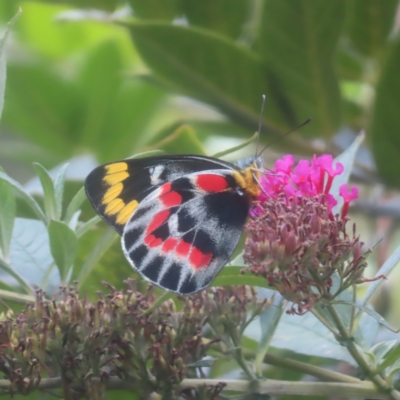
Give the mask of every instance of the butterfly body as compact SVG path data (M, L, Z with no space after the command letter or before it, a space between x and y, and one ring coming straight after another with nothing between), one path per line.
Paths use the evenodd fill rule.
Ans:
M167 290L183 294L194 293L206 287L229 260L240 238L252 201L257 198L260 191L258 177L261 159L249 159L244 164L236 165L214 158L195 155L171 155L125 160L99 166L89 174L85 182L86 192L94 208L105 221L115 228L120 235L123 252L133 268L149 281Z

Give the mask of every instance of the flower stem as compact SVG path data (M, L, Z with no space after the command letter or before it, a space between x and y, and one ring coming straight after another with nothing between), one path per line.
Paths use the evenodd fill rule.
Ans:
M250 380L257 380L257 378L254 372L247 362L246 361L243 354L241 341L238 339L235 328L231 330L230 336L234 345L236 348L234 353L233 353L236 361L243 370L247 375Z
M337 312L336 308L332 304L328 304L326 307L332 318L339 332L339 338L346 346L349 352L357 363L363 372L365 376L371 380L377 387L381 391L385 393L390 393L392 399L400 400L400 393L392 389L384 379L380 376L374 373L374 371L369 366L367 361L363 355L359 350L354 342L352 337L348 331L342 320Z
M347 383L355 383L359 384L363 383L360 379L347 375L337 372L333 371L303 362L298 361L272 354L267 353L264 358L264 362L271 365L292 370L296 371L316 377L324 381L338 382Z
M180 388L190 387L197 388L208 386L214 386L222 382L225 383L224 390L246 393L268 394L274 396L284 395L291 396L325 396L329 397L338 396L362 398L371 398L381 400L391 400L390 394L379 393L372 383L368 382L356 383L322 382L293 382L269 379L265 381L251 382L244 380L229 380L218 378L220 379L184 379L179 385ZM140 383L130 380L122 380L118 378L112 377L104 381L104 390L137 390ZM45 390L61 388L64 380L60 377L53 378L44 378L34 387L39 390ZM15 394L15 389L9 380L0 380L0 390L10 393L11 391ZM78 390L85 390L81 381L76 382L70 382L71 388ZM93 382L100 382L100 378L92 378Z

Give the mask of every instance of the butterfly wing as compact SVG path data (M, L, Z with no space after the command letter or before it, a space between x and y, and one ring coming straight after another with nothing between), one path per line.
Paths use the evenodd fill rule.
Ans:
M194 293L206 287L214 278L219 271L229 260L240 238L249 209L249 200L239 189L236 181L230 171L218 169L185 175L163 184L142 200L124 227L121 240L124 254L134 268L149 281L165 289L182 294Z
M105 164L98 167L91 172L86 179L85 184L86 193L93 207L100 216L121 235L125 225L145 197L162 185L183 175L210 169L223 169L228 170L236 167L231 164L217 159L195 155L167 155L135 159L131 159Z

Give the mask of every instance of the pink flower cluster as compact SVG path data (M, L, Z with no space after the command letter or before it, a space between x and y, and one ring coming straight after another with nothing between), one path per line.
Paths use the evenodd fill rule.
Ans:
M260 179L262 190L258 199L261 203L284 194L287 199L298 199L304 197L310 198L315 197L320 197L330 213L337 202L335 198L330 192L334 178L342 173L344 169L343 165L337 161L335 169L333 166L333 156L326 154L318 157L314 155L311 163L307 160L300 160L296 166L294 166L295 162L293 155L285 155L283 158L276 161L274 169L263 175ZM352 187L348 192L346 183L340 187L339 194L344 200L344 204L342 208L341 215L342 220L347 214L350 201L358 198L358 187Z

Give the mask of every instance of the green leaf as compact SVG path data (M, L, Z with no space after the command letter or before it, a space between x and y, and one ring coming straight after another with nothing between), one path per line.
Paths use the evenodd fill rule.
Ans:
M70 222L74 214L79 210L86 198L85 188L83 186L75 195L72 199L70 203L67 208L64 219L66 223Z
M161 20L165 20L172 21L175 17L179 15L178 6L178 0L165 0L161 1L157 0L148 0L144 1L140 0L128 0L133 10L136 17L146 19Z
M182 0L181 5L182 9L191 26L198 26L218 32L223 35L236 39L242 34L243 25L247 19L251 8L251 2L244 0L221 0L217 1L213 0L204 0L200 1L186 0Z
M45 209L48 220L59 220L60 215L58 215L57 204L53 180L48 172L43 166L38 163L33 163L35 169L40 179L43 189L44 193L44 197Z
M400 259L400 245L386 261L375 275L375 279L382 275L386 277L391 273L396 266ZM363 299L362 298L361 306L366 307L370 300L373 295L384 281L384 279L378 279L372 282L371 282ZM357 313L356 318L358 318L362 312L361 308Z
M55 202L57 219L60 219L62 214L62 209L63 199L64 189L66 174L67 169L69 165L70 164L66 163L60 168L54 181L54 188Z
M271 288L265 278L248 273L242 274L243 267L233 266L227 266L221 270L211 285L215 287L222 286L229 286L246 285L262 287L267 288Z
M286 305L284 298L280 294L268 289L258 288L258 297L262 299L273 297L273 302L269 308L260 314L259 318L261 331L261 338L259 342L254 362L254 367L258 376L262 377L262 365L264 361L264 357L268 350L272 339L275 333L276 329L285 309Z
M257 131L254 135L247 140L245 141L241 144L228 149L217 153L212 156L213 157L217 158L221 158L227 155L242 149L246 147L254 141L256 140L259 135Z
M388 367L392 365L398 360L400 359L400 345L399 343L398 345L396 341L393 341L389 342L385 342L389 344L389 346L387 346L387 350L384 356L383 362L381 362L378 366L378 367L374 372L378 374L380 374Z
M25 279L8 264L4 260L0 259L0 270L6 273L7 274L16 281L25 292L29 294L33 293L34 290ZM15 282L13 281L8 283L14 287L15 287ZM2 275L2 280L8 280L6 276L6 279L2 273Z
M78 245L78 241L74 231L72 231L66 223L59 221L51 220L48 227L50 248L51 253L58 268L62 285L67 283L68 272L74 261L76 254Z
M383 1L369 0L348 0L346 3L347 7L346 26L347 33L354 47L362 54L367 57L375 57L381 53L388 39L389 34L392 32L398 6L398 0L387 0Z
M48 234L46 224L38 220L22 218L16 218L10 247L10 265L13 270L27 282L37 287L41 287L46 290L49 289L52 291L60 285L60 280L56 269L49 278L49 287L43 287L42 285L44 277L46 276L54 261L50 251Z
M82 94L85 98L83 121L79 141L88 146L92 145L96 148L100 146L103 136L107 137L105 126L107 125L110 112L118 90L122 82L122 76L121 72L123 66L120 52L115 42L111 41L103 42L92 50L88 57L79 77L79 85Z
M358 309L363 311L372 317L378 322L384 326L388 329L394 332L398 333L399 331L392 328L386 320L379 314L371 308L368 307L363 305L352 303L354 302L348 301L342 301L338 300L340 301L334 301L333 304L344 304L349 306L358 308Z
M354 52L345 45L340 43L335 59L336 64L336 68L338 72L339 77L345 80L355 81L362 82L363 78L363 72L364 62L363 58L354 54Z
M306 133L318 136L331 137L341 125L341 99L338 81L335 72L333 63L336 49L344 19L344 2L340 0L328 2L317 0L265 0L260 26L260 36L257 48L260 54L267 63L267 68L274 77L277 93L272 100L280 101L284 93L288 98L282 106L290 108L289 119L293 127L310 116L313 122L302 129L302 134ZM268 100L269 92L266 92Z
M119 237L113 229L109 228L102 235L86 258L86 260L83 265L78 274L73 274L76 275L80 286L82 286L85 280L90 274L100 259L107 251L111 247L115 240Z
M141 317L152 313L153 311L163 303L168 300L176 296L176 294L172 292L165 292L159 297L157 299L153 304L151 307L150 307L140 315Z
M20 135L33 143L37 144L53 154L57 154L59 158L69 158L72 154L77 142L77 123L82 117L83 104L76 86L51 70L50 65L37 63L11 64L8 68L7 95L7 102L3 116L3 121Z
M8 22L7 27L3 35L0 39L0 119L1 119L4 103L4 98L6 83L6 46L7 38L13 26L18 19L22 11L20 8L16 15Z
M198 138L194 130L190 126L184 125L178 128L171 134L165 138L156 145L157 149L161 150L166 153L195 154L205 155L206 151L204 147Z
M371 347L369 350L374 356L377 362L381 364L382 361L388 353L394 349L398 343L396 340L395 340L380 342Z
M218 108L234 120L249 127L253 130L257 128L262 95L270 92L270 84L264 66L260 58L243 47L216 34L197 28L177 26L160 23L145 23L133 22L126 25L130 30L136 46L144 60L156 75L160 77L177 90ZM264 127L275 131L280 128L282 133L286 130L284 123L285 119L275 101L271 98L264 117Z
M16 205L14 193L14 190L10 184L4 181L0 181L0 246L2 257L5 261L9 261L9 249L14 225L14 221L16 214Z
M126 157L148 146L151 135L147 128L152 125L165 98L165 91L154 85L138 80L133 79L125 81L117 93L114 100L111 105L110 114L103 128L103 134L99 143L94 143L100 161L107 161L111 159L120 159Z
M101 222L101 218L99 216L95 216L81 225L76 231L76 234L78 238L85 234L87 232L95 226L100 222Z
M344 199L339 194L339 190L342 185L348 183L350 178L351 174L358 150L365 137L365 133L359 134L353 142L345 151L335 158L335 165L339 162L343 165L344 169L343 173L335 177L330 192L335 198L337 202L336 206L331 210L333 214L339 213L342 208L344 203Z
M278 349L289 350L299 354L315 357L320 357L348 362L350 365L356 365L355 361L350 355L345 347L338 342L333 335L311 312L301 316L297 315L291 315L284 313L279 323L271 342L271 346ZM258 343L261 339L261 333L259 321L255 319L248 327L244 334Z
M33 197L26 192L22 185L21 185L16 181L0 170L0 181L6 182L11 185L25 202L35 213L40 220L47 224L47 220L46 216L38 204Z
M142 158L159 155L163 154L165 153L161 150L155 149L157 150L151 150L138 153L135 154L127 158L129 159L133 159Z
M392 44L388 51L386 61L382 67L379 81L376 87L376 93L374 107L372 111L373 118L369 132L370 131L372 142L372 148L375 160L380 177L388 184L396 187L400 187L400 125L400 116L397 105L400 104L400 81L398 78L398 74L400 62L400 38L398 38Z

